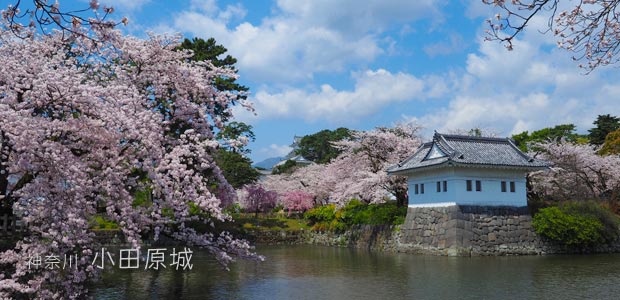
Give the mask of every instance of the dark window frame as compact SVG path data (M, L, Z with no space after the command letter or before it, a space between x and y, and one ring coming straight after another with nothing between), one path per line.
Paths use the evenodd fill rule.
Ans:
M424 194L424 183L422 183L420 184L421 194Z
M476 191L478 192L482 191L482 187L481 180L476 180L475 184L476 186Z
M436 187L437 193L441 192L441 182L439 181L436 182Z
M443 181L443 192L447 192L447 181Z
M510 191L511 193L515 193L516 191L516 185L514 181L511 181L510 184Z
M466 191L472 191L472 180L466 180Z
M419 188L418 184L415 184L414 187L415 193L416 195L419 194Z
M506 191L507 193L507 186L506 181L501 181L501 192L505 193Z

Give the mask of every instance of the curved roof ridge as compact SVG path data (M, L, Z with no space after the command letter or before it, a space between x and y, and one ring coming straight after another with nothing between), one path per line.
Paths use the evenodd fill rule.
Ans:
M505 142L510 140L510 138L502 137L494 137L472 136L468 135L448 134L444 134L436 133L439 134L445 139L445 138L449 139L470 140L480 141L499 142Z
M433 142L437 142L436 143L440 149L450 156L455 152L455 150L444 137L443 135L437 132L435 132L435 134L433 138Z
M508 139L509 144L515 149L517 150L517 154L518 153L523 157L529 162L534 162L536 159L528 155L519 149L516 145L512 139Z

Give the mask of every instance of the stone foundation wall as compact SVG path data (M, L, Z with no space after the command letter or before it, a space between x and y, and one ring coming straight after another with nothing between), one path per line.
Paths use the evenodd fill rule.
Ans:
M542 254L541 241L531 227L531 217L527 208L480 206L451 206L449 207L417 208L409 208L405 223L401 226L401 247L404 251L450 255L509 255Z
M342 233L328 232L305 231L301 236L300 243L306 244L332 246L345 247L360 249L365 249L373 251L391 252L395 252L399 251L400 232L398 226L382 225L357 225Z
M620 241L610 245L601 245L591 249L582 249L563 246L545 240L536 234L532 226L532 218L528 208L481 206L451 206L449 207L417 208L409 208L405 222L401 227L399 250L405 252L423 253L439 255L469 256L474 255L535 255L561 253L597 253L620 252Z

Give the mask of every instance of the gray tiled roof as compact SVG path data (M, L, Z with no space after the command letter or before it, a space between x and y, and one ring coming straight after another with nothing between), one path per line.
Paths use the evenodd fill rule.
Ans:
M474 165L487 166L510 167L537 169L544 168L548 166L546 162L534 159L528 156L519 150L509 138L499 138L477 137L457 135L451 135L435 133L432 141L424 144L410 157L397 165L393 166L388 169L388 173L398 173L414 169L443 165L451 162L456 165ZM437 150L431 151L434 146Z

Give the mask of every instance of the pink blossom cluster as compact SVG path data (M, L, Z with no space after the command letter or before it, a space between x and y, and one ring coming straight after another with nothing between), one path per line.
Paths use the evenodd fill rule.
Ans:
M314 207L314 195L301 191L292 191L283 195L281 202L283 206L288 212L289 216L294 212L302 213Z
M534 191L548 199L561 200L582 200L597 199L609 197L620 197L620 156L614 155L602 156L598 154L595 146L584 144L577 144L561 141L535 145L543 150L539 157L552 163L552 168L548 170L534 173L530 175Z
M393 128L379 128L369 131L354 132L352 139L338 142L334 145L342 150L341 154L326 165L312 165L298 169L291 174L285 174L269 176L263 183L267 189L277 191L280 196L296 191L301 191L313 195L318 203L334 202L343 205L351 199L356 198L366 202L383 202L389 197L394 197L400 201L406 201L407 189L406 178L401 176L388 176L387 168L409 157L421 144L419 133L420 127L412 124L400 124Z
M272 209L276 206L277 202L277 196L278 196L276 192L267 190L260 185L248 185L243 188L244 192L240 200L242 208L243 208L248 212L252 212L257 214L260 212L266 212Z
M512 41L528 24L537 15L549 12L548 27L558 39L557 43L558 47L566 49L575 53L574 60L585 59L586 63L578 65L590 71L599 66L617 63L620 59L620 15L618 11L618 1L612 0L587 0L574 2L555 0L514 0L510 1L500 0L483 0L484 3L501 8L503 12L488 20L490 27L488 31L488 39L504 41L508 49L512 49Z
M235 239L226 233L199 233L187 225L187 221L200 221L213 225L214 220L228 220L221 208L237 199L233 189L227 182L210 154L218 147L213 130L224 127L216 107L223 108L230 114L231 96L212 87L213 77L236 77L232 71L215 67L208 62L190 62L191 51L174 51L179 37L151 36L147 39L128 37L106 27L93 28L94 39L78 33L67 39L67 32L34 37L29 40L18 39L9 31L0 29L0 117L1 167L0 182L8 182L0 201L11 204L13 212L27 223L28 235L17 243L16 247L0 254L0 298L18 297L71 299L84 297L84 284L98 274L90 264L97 244L89 224L99 209L103 209L105 218L116 222L132 247L139 248L144 238L157 239L160 234L167 234L188 244L207 248L225 265L237 257L258 258L245 241ZM79 254L78 268L69 270L30 270L23 258L39 253ZM135 193L140 190L150 190L148 203L135 204ZM202 213L190 213L197 208Z

